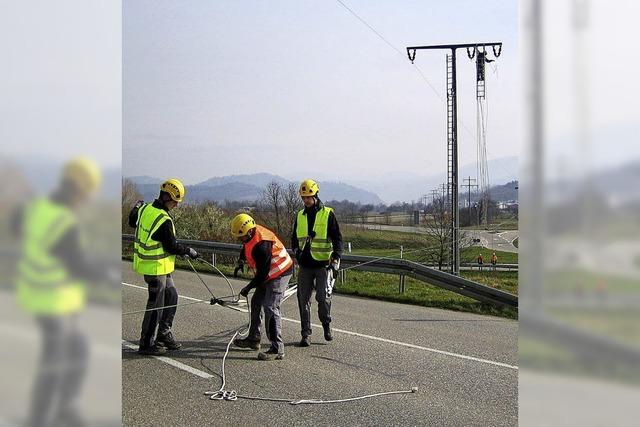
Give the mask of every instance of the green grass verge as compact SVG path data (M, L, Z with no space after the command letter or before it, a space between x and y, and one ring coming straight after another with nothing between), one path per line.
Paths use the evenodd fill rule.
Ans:
M517 311L510 308L498 308L476 301L472 299L432 285L410 278L406 278L404 293L399 293L398 285L399 281L398 276L371 272L355 271L347 271L345 284L337 280L336 293L359 296L394 302L460 311L511 318L517 318Z
M618 293L636 293L640 292L640 285L636 279L615 276L610 274L583 270L573 269L569 270L549 272L545 275L545 287L549 292L558 291L585 292L589 293L593 292Z
M588 310L582 309L563 308L562 310L552 310L553 316L566 321L567 323L602 336L609 337L628 344L640 347L640 314L637 310L613 308L614 309L601 308Z
M484 260L484 264L490 264L491 255L495 252L498 259L498 263L513 264L518 264L518 253L508 252L490 249L479 246L471 246L460 250L460 258L462 263L468 262L475 263L479 254L482 254Z
M374 249L394 249L398 251L401 244L405 249L420 248L425 247L425 236L416 233L381 230L366 230L360 229L350 226L341 227L343 239L345 243L345 251L347 246L347 242L351 242L353 251L358 251Z

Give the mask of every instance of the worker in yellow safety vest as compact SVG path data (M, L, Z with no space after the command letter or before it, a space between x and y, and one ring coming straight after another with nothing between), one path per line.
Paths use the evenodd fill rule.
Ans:
M18 302L23 309L34 316L42 336L41 354L33 388L28 425L81 425L82 421L76 403L83 384L88 362L89 339L81 330L78 317L85 307L86 282L106 283L120 274L114 270L110 272L103 262L90 261L83 246L84 241L77 217L77 211L87 204L101 183L101 172L93 160L86 157L77 157L66 163L62 170L60 181L51 195L30 200L13 214L13 229L21 240L21 251L16 277L16 290Z
M304 348L310 346L311 325L310 314L312 293L315 289L318 306L318 314L324 330L324 338L328 341L333 340L331 328L331 287L333 283L331 279L339 268L339 261L343 248L342 236L340 231L338 222L332 208L325 206L318 197L319 187L315 180L307 179L300 184L299 191L304 207L297 213L291 240L296 259L300 267L298 281L297 295L300 314L302 338L299 345Z
M168 213L184 200L185 188L180 180L172 178L162 183L159 196L152 204L138 201L129 214L129 225L135 229L133 268L136 272L143 275L148 288L148 297L145 314L143 319L138 353L144 355L162 355L168 350L178 350L182 344L175 340L171 331L178 301L178 293L171 274L174 270L176 255L188 256L195 260L199 254L193 249L177 242L174 221Z
M240 256L255 272L254 278L241 290L240 294L246 297L251 290L255 288L254 294L251 300L251 317L249 331L246 338L234 340L234 344L241 348L260 349L260 327L263 309L265 320L265 328L268 338L272 342L268 351L257 354L260 360L281 360L284 356L284 346L281 329L281 314L280 307L289 281L293 272L293 262L281 240L269 229L257 224L251 216L244 212L235 216L231 222L231 234L243 243Z

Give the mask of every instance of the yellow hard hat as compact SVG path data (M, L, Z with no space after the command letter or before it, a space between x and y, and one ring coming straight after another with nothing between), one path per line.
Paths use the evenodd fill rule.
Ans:
M185 194L185 188L181 181L175 178L171 178L162 183L161 187L161 191L168 193L170 195L171 199L177 202L182 202L184 198Z
M237 237L242 237L247 235L251 229L255 228L256 224L253 218L249 215L245 213L242 213L235 216L230 223L232 236Z
M77 188L86 193L94 192L100 185L102 180L102 175L98 166L95 161L88 157L76 157L68 162L64 167L62 173L63 181L72 182L77 186Z
M317 195L319 188L318 183L311 179L305 179L300 185L299 192L300 196L304 197L308 197Z

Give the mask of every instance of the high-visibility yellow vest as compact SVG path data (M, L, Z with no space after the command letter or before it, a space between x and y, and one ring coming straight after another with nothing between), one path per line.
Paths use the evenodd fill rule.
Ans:
M308 226L307 215L304 214L304 209L300 210L297 215L297 224L296 233L301 249L304 249L305 245L310 241L310 252L313 259L319 261L329 261L332 251L332 244L328 236L328 224L329 216L333 209L328 207L322 207L316 214L313 229L315 233L315 237L311 238L308 234Z
M138 211L138 215L134 246L133 269L140 274L149 275L164 275L173 272L175 267L175 256L166 252L160 242L156 241L151 237L165 221L170 221L175 235L175 227L172 219L165 210L156 208L150 204L143 204Z
M54 202L45 197L33 201L25 207L23 225L23 241L21 258L18 265L17 284L17 297L20 304L25 310L34 314L49 315L61 315L73 313L82 310L85 304L85 285L81 282L72 280L66 267L63 262L51 253L63 236L76 224L75 216L68 207Z

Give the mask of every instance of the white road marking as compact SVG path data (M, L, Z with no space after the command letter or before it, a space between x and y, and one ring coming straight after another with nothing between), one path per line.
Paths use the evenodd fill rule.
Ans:
M174 360L168 357L162 356L150 356L156 359L179 369L205 379L209 379L215 376L208 373ZM138 345L135 345L127 341L123 340L122 343L123 346L129 349L137 351L138 349Z
M345 334L396 345L425 351L448 356L501 367L510 369L519 370L518 366L512 365L505 363L480 358L422 346L388 339L346 330L334 328L333 331ZM227 308L244 313L248 313L248 310L238 308L231 306L224 306ZM147 288L123 282L122 282L123 285L144 290ZM299 320L283 317L282 320L294 323L300 324ZM184 296L179 297L196 301L202 301L195 298ZM323 326L312 323L312 327L321 328Z

